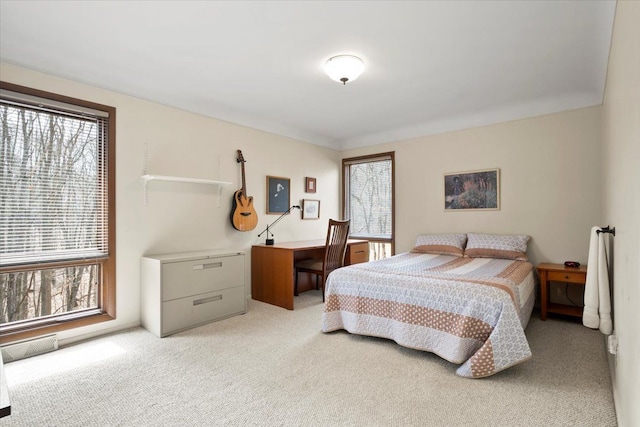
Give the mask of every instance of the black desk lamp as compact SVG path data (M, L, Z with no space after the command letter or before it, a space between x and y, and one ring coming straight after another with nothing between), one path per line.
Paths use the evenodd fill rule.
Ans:
M300 209L302 208L298 205L293 205L272 223L269 225L267 225L266 229L257 236L259 237L266 232L267 233L265 243L267 245L274 245L273 233L269 230L275 225L286 215L290 213L292 209L297 208L295 209ZM270 233L271 234L271 238L269 238Z

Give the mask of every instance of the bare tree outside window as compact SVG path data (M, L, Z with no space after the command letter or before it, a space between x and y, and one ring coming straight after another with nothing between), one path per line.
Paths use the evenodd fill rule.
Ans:
M393 156L391 152L384 154L343 160L345 205L345 217L351 220L350 237L369 240L370 244L370 259L380 259L393 255Z
M103 260L108 257L107 219L108 209L106 197L107 180L105 147L107 127L104 119L84 114L71 113L24 104L3 98L0 104L0 327L23 322L100 308L103 277Z

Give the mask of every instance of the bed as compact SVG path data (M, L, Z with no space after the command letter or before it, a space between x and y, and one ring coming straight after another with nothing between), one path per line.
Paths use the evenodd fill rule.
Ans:
M529 237L518 235L519 241L506 244L500 240L506 236L492 235L458 234L454 235L419 235L414 250L387 259L349 266L336 270L329 275L326 285L326 302L322 317L322 332L330 332L343 329L351 333L390 339L405 347L432 352L453 363L462 365L455 372L462 377L477 378L489 376L529 359L531 352L524 331L530 317L535 299L536 282L533 267L526 259L526 243Z

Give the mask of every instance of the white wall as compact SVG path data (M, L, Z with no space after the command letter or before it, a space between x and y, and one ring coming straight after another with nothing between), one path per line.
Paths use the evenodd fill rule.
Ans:
M620 427L640 426L640 213L640 24L640 2L619 1L617 5L603 108L603 168L604 174L603 197L603 219L616 228L616 236L611 239L613 246L613 308L615 333L619 339L618 353L612 362L614 397Z
M590 228L601 223L601 191L600 148L601 130L600 107L594 107L403 141L343 152L343 158L379 152L396 151L396 253L405 252L413 246L417 234L442 232L521 233L530 235L529 256L532 263L577 260L584 264L587 260ZM445 211L443 197L443 175L447 173L499 167L501 175L501 208L497 211Z
M62 344L95 335L140 324L140 298L139 259L144 254L224 248L247 251L247 289L250 293L250 250L252 245L265 241L256 237L278 215L266 215L265 196L267 175L291 178L291 203L296 204L304 198L321 199L321 220L301 220L299 210L283 220L274 229L276 242L306 239L325 238L328 218L339 216L339 154L335 151L134 98L5 64L0 64L0 75L3 81L116 107L116 236L117 320L57 334ZM233 192L241 187L241 170L236 158L236 149L242 150L246 163L247 193L252 196L259 219L257 228L250 232L239 232L232 228L229 217ZM234 183L223 189L220 205L217 190L210 186L178 183L150 182L148 189L148 205L144 204L142 175L144 164L144 143L148 146L148 173L228 181ZM305 194L305 176L317 177L317 194Z

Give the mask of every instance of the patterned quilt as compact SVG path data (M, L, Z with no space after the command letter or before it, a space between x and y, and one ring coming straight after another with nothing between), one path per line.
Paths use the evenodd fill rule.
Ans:
M462 377L477 378L489 376L531 358L531 353L524 331L531 314L535 298L535 281L531 264L527 262L487 258L465 258L442 255L405 253L387 259L354 265L335 270L327 278L325 307L322 317L322 332L328 332L343 329L351 333L392 339L402 346L432 352L453 363L461 364L456 373Z

